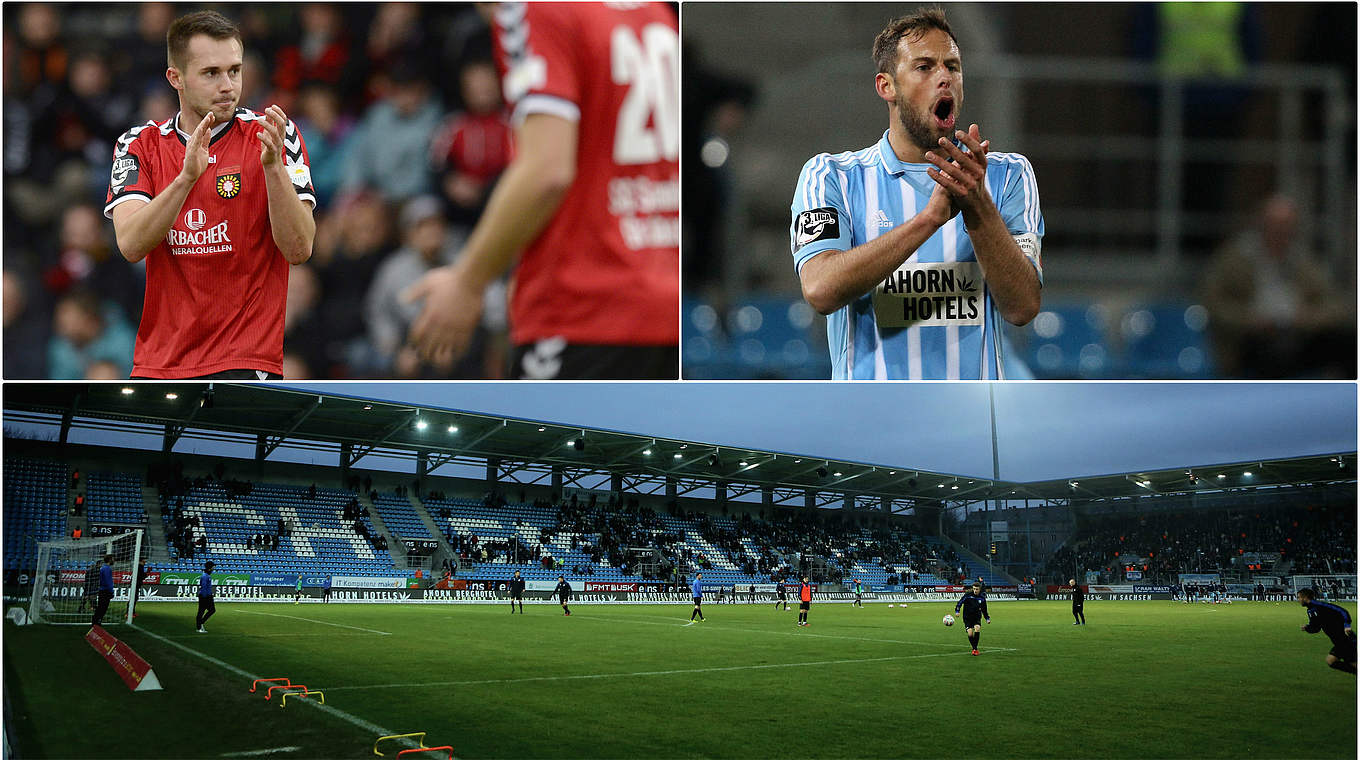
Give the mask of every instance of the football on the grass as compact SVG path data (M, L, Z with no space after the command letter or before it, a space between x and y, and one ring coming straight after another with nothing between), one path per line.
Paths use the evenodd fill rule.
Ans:
M946 614L943 619L944 626L951 626L955 623L953 615Z

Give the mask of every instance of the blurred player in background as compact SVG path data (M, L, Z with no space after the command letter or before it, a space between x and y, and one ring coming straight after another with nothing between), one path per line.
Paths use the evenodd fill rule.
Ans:
M520 614L523 614L523 594L525 587L525 581L521 576L520 571L515 570L512 578L509 582L508 587L510 598L510 605L512 614L514 614L516 603L518 602Z
M237 106L242 91L243 43L238 27L214 11L203 11L178 18L167 33L168 68L165 76L178 95L180 112L162 123L150 122L127 131L116 143L104 214L113 220L119 249L129 262L147 261L145 302L134 353L133 377L259 379L282 377L284 315L289 266L309 259L316 228L311 212L315 202L303 138L278 105L259 113Z
M92 617L92 625L101 625L113 596L113 577L112 572L113 554L106 554L103 559L103 564L99 568L98 575L99 581L97 602Z
M803 577L799 593L800 603L799 607L798 626L809 626L808 619L812 597L808 577Z
M803 166L792 205L791 245L805 300L826 316L834 379L1004 379L1001 322L1026 325L1039 312L1042 277L1040 243L1044 230L1033 168L1021 154L992 152L976 123L965 132L956 128L963 99L963 69L958 45L941 9L928 9L891 21L874 40L876 94L888 105L889 127L878 144L855 152L816 155Z
M1307 611L1309 622L1301 627L1303 632L1314 634L1320 631L1326 633L1333 645L1326 658L1328 667L1352 674L1357 674L1357 642L1349 612L1337 605L1317 600L1315 591L1309 587L1297 591L1296 598Z
M572 592L572 586L565 580L564 576L559 576L559 581L549 598L553 596L557 596L566 616L570 616L569 604Z
M974 582L971 587L956 604L955 613L958 614L962 609L962 616L965 630L972 648L972 655L979 655L980 631L983 619L990 625L990 618L988 614L985 596L980 582Z
M500 179L457 262L429 273L408 291L408 298L425 302L409 338L427 360L446 366L464 352L481 314L486 286L514 267L510 312L513 377L523 379L677 379L679 330L678 35L675 11L661 3L501 3L494 9L495 45L516 137L516 156Z
M1075 578L1069 580L1069 584L1072 588L1072 613L1075 621L1072 625L1084 625L1086 621L1084 615L1084 605L1085 593L1081 586L1078 585Z
M697 616L698 620L702 622L704 620L701 607L702 602L703 590L701 581L702 573L696 573L694 580L691 587L691 594L694 606L691 616L691 622L693 622Z
M198 609L196 615L196 633L207 633L204 624L215 612L213 585L211 574L215 564L209 561L204 564L204 569L200 576L197 594L198 600Z

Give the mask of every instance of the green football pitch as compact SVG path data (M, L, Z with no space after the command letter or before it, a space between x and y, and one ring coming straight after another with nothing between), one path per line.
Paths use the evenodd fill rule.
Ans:
M576 605L568 618L554 605L535 605L512 617L506 605L319 605L221 603L204 636L191 631L195 606L178 603L145 604L136 625L109 628L151 662L165 690L133 694L83 639L86 627L4 625L5 684L14 730L9 739L21 757L371 757L378 734L425 731L427 745L451 745L460 758L853 757L1356 757L1356 677L1326 668L1327 638L1298 631L1306 616L1296 603L1245 603L1223 606L1091 601L1087 627L1074 627L1064 602L993 602L978 657L971 656L961 625L946 629L940 619L953 605L814 604L808 628L795 627L796 611L749 604L706 605L707 622L687 625L691 607ZM284 676L324 692L325 707L294 699L284 708L249 691L251 679Z

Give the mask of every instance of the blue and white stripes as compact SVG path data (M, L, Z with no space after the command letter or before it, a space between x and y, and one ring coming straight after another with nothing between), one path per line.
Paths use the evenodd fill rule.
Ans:
M1000 316L988 290L961 216L955 216L919 247L886 282L827 317L828 338L834 379L1000 379L1004 378ZM797 272L810 258L827 251L847 250L865 243L910 220L925 207L936 185L927 174L928 164L906 164L896 157L885 134L877 144L859 151L815 156L804 165L791 208L790 242ZM1043 282L1038 247L1044 228L1032 166L1021 154L993 152L988 155L987 185L1012 236L1034 236L1032 263ZM819 224L809 229L809 220L834 219L834 225Z

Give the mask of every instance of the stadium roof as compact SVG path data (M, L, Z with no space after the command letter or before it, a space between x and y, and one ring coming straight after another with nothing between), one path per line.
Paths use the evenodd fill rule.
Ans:
M353 466L369 454L426 459L429 474L452 462L482 466L494 460L501 480L522 483L549 482L555 469L561 470L564 486L581 485L581 480L607 474L620 478L624 490L661 494L671 480L680 496L724 482L732 499L770 487L775 504L803 504L810 491L817 507L841 506L849 496L858 508L879 508L886 501L894 512L925 505L1028 499L1071 501L1285 485L1354 482L1355 452L1180 468L1024 483L1000 481L888 466L579 427L549 422L251 384L143 383L7 384L4 403L6 420L63 425L62 440L70 427L160 434L168 452L183 438L251 443L262 460L281 447L333 452Z

